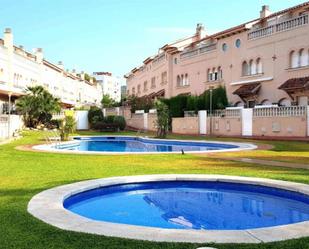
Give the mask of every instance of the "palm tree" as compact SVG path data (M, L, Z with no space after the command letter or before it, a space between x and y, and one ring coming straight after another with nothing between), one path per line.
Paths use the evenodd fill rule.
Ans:
M16 104L18 112L22 114L24 119L25 125L29 127L35 127L40 124L45 124L50 121L52 117L52 113L61 111L60 100L56 98L45 89L41 86L35 86L33 87L28 87L27 90L28 94L22 97L18 100Z

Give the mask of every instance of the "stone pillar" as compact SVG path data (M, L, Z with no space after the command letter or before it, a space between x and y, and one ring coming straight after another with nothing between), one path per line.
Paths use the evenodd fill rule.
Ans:
M144 130L148 130L148 113L144 113L143 115L144 123L144 128L143 126Z
M249 108L246 109L244 108L241 113L243 114L241 115L242 121L242 136L252 136L253 130L253 109Z
M198 111L199 127L199 134L204 135L208 134L207 133L207 111L205 110L201 110L199 111Z

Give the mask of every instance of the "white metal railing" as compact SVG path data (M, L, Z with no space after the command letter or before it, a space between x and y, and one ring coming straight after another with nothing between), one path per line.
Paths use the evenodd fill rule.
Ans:
M214 110L212 114L213 117L240 117L241 115L241 109L224 109L222 110Z
M276 24L276 32L284 31L287 30L300 26L307 24L308 24L308 15L302 15L302 16L285 21L280 23Z
M303 15L298 17L281 22L273 25L255 30L252 31L248 33L248 38L249 40L253 39L260 38L270 35L276 32L280 32L288 30L301 26L308 24L308 15Z
M216 50L217 46L216 42L211 44L205 45L199 48L197 48L182 52L180 55L180 58L183 59L193 57L198 55L201 54L215 50Z
M306 114L307 107L305 106L291 106L289 107L281 107L261 108L254 108L253 111L253 116L256 117L281 117L300 116L305 116Z

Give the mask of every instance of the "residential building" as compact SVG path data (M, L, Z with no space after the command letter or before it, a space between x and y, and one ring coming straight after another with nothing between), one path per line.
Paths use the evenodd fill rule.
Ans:
M198 24L195 34L191 37L179 40L161 47L158 54L143 61L143 65L132 70L126 75L127 95L147 96L152 98L164 96L169 97L181 94L200 94L211 87L225 86L229 101L234 106L241 106L252 107L256 105L271 105L275 104L287 106L292 105L308 105L309 87L309 27L308 23L309 7L309 1L301 4L272 14L268 6L262 6L259 17L253 20L211 35L207 35L203 26Z
M3 39L0 39L0 113L8 113L8 104L9 98L11 99L13 108L14 108L14 101L21 96L26 95L26 88L32 86L41 85L45 87L50 93L59 98L62 104L63 108L70 108L75 106L92 105L99 104L102 97L101 88L95 83L86 81L84 78L84 73L77 74L75 70L71 72L65 70L61 61L56 65L48 61L44 58L43 51L41 48L36 49L34 53L29 53L21 46L18 47L13 44L13 35L10 29L6 28Z
M93 75L96 79L96 82L101 85L103 94L106 95L108 95L117 102L120 102L121 98L121 88L122 82L121 84L121 79L122 78L113 76L112 73L108 72L94 72Z

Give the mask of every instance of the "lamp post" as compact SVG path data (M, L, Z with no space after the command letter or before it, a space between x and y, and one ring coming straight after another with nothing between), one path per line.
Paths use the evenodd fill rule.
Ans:
M11 100L12 92L8 92L8 138L10 138L11 134L10 136L11 122Z
M210 93L210 109L209 107L210 111L210 135L212 135L212 110L213 112L212 107L212 100L213 90L213 86L211 86L209 87Z

